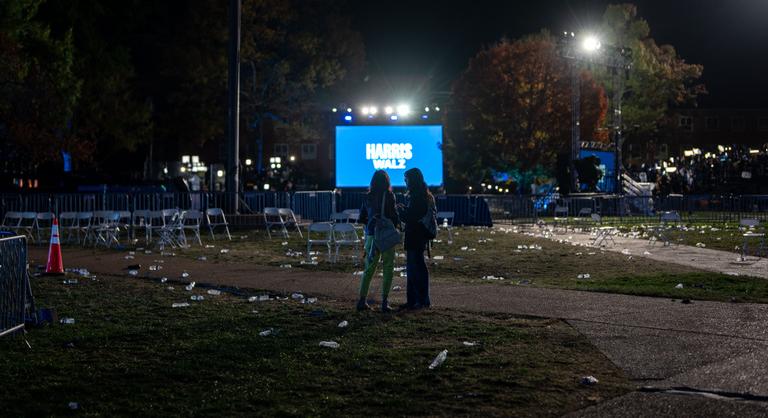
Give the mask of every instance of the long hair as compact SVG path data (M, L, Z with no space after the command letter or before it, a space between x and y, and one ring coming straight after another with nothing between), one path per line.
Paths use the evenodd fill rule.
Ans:
M426 198L430 202L434 202L434 198L430 192L424 179L423 174L419 168L413 168L406 171L404 174L407 181L408 192L410 196L417 196Z

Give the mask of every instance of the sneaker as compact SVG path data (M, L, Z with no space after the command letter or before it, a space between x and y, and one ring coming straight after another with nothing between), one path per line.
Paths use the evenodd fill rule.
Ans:
M365 300L361 300L357 303L356 308L356 310L359 312L369 310L371 309L370 305L367 304Z
M387 313L392 312L392 309L389 304L387 299L383 299L382 301L381 310L383 313Z

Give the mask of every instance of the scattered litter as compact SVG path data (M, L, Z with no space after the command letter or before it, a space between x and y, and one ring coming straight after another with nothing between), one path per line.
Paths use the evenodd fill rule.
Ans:
M431 363L428 368L432 370L438 367L444 363L447 358L448 351L447 349L442 351L434 358L434 359Z
M313 304L317 302L317 298L313 297L311 298L303 299L302 302L302 304Z
M283 246L287 246L288 244L288 242L286 241L284 241L280 244Z
M705 246L707 245L701 242L697 242L699 243L696 243L696 247L703 248L707 247Z
M216 289L209 289L207 292L207 294L217 296L217 295L221 295L221 291Z
M63 281L63 284L67 285L78 284L78 280L76 279L67 279Z
M270 296L268 295L260 295L256 296L252 296L248 298L248 301L252 303L257 302L268 301L270 300Z
M334 341L321 341L319 344L320 347L323 347L335 349L339 348L339 343L338 343Z
M169 286L168 285L167 290L172 291L174 291L175 290L173 286Z
M187 278L191 275L188 272L184 271L183 273L182 271L181 277L183 278Z
M304 299L304 295L300 293L293 293L291 296L292 299L295 300L302 300Z
M149 268L150 271L158 271L162 269L162 266L158 265L150 265Z
M292 266L291 264L281 264L280 267L281 268L289 269L293 267Z
M681 283L679 283L674 287L677 289L683 289L684 287L685 286Z
M649 256L652 255L649 251L644 251L643 255Z
M590 279L591 277L589 273L585 273L583 274L579 274L577 275L577 279Z
M631 254L630 250L629 250L625 248L626 249L622 249L621 253L625 255L629 255Z
M344 320L338 324L339 329L340 328L345 328L349 325L348 321Z
M132 276L137 276L139 272L137 271L139 270L133 270L133 269L128 271L128 274Z
M230 250L228 249L221 249L220 252L221 254L225 254L229 253Z
M302 260L300 264L305 265L318 265L318 262L315 260L310 261L304 260Z
M124 259L129 260L131 260L135 258L134 256L129 254L130 255L126 255L124 258Z
M184 288L188 291L189 291L193 290L196 284L197 283L193 281Z
M580 379L580 384L585 385L591 386L595 385L599 382L598 379L593 376L585 376Z
M464 341L463 344L464 346L471 347L477 346L479 343L475 341L472 342L468 341Z
M191 304L185 302L183 303L174 303L172 304L172 308L178 308L189 307L190 305Z
M205 246L206 249L211 248L215 248L215 245L207 244Z
M75 324L75 320L76 319L67 317L65 318L60 319L60 323L63 324Z
M402 287L398 285L397 285L392 288L392 291L401 291L402 289Z
M168 279L167 277L163 277L160 279L160 283L166 283Z
M202 295L192 295L190 298L191 300L196 301L202 301L204 300L204 296Z
M196 259L199 261L207 261L207 257L205 256L201 256Z
M78 410L80 407L79 403L75 402L69 402L68 404L68 408L71 410Z
M152 251L150 250L144 250L144 253L147 254L152 254Z
M259 334L260 336L265 337L270 335L273 333L273 329L271 328L263 330Z
M364 271L356 271L352 273L354 274L352 275L357 276L362 276L364 273Z
M468 249L468 247L466 246L462 246L460 249L460 250L465 251L469 250Z
M484 280L497 280L501 281L505 280L504 277L499 276L499 277L492 275L488 275L481 278Z
M433 260L443 260L444 258L444 256L440 255L435 255L437 256L432 256Z

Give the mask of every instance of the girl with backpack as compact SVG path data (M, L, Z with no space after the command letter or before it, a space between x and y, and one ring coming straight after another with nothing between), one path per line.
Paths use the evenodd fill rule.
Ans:
M429 241L434 238L436 226L435 211L435 199L428 189L420 169L414 168L405 171L405 179L407 188L408 200L407 206L401 207L400 216L405 221L405 247L407 259L407 302L404 306L405 309L416 309L427 308L431 306L429 291L429 273L424 256L424 252L428 247Z
M391 312L388 302L388 298L393 278L395 250L396 245L381 252L377 247L375 238L377 224L381 225L380 218L384 217L392 222L395 226L399 227L400 223L395 205L396 203L395 196L391 189L390 179L385 170L377 170L371 180L369 189L360 211L359 222L365 224L365 239L364 246L366 257L366 264L359 291L359 299L356 307L358 311L369 310L370 306L366 302L371 282L380 259L383 263L382 304L381 308L382 312Z

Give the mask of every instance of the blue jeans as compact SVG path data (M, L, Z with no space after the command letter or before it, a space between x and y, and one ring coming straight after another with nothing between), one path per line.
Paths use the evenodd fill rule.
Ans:
M431 305L429 294L429 272L424 257L424 249L409 250L406 251L407 261L406 260L407 275L407 303L410 307L416 304L426 307Z

